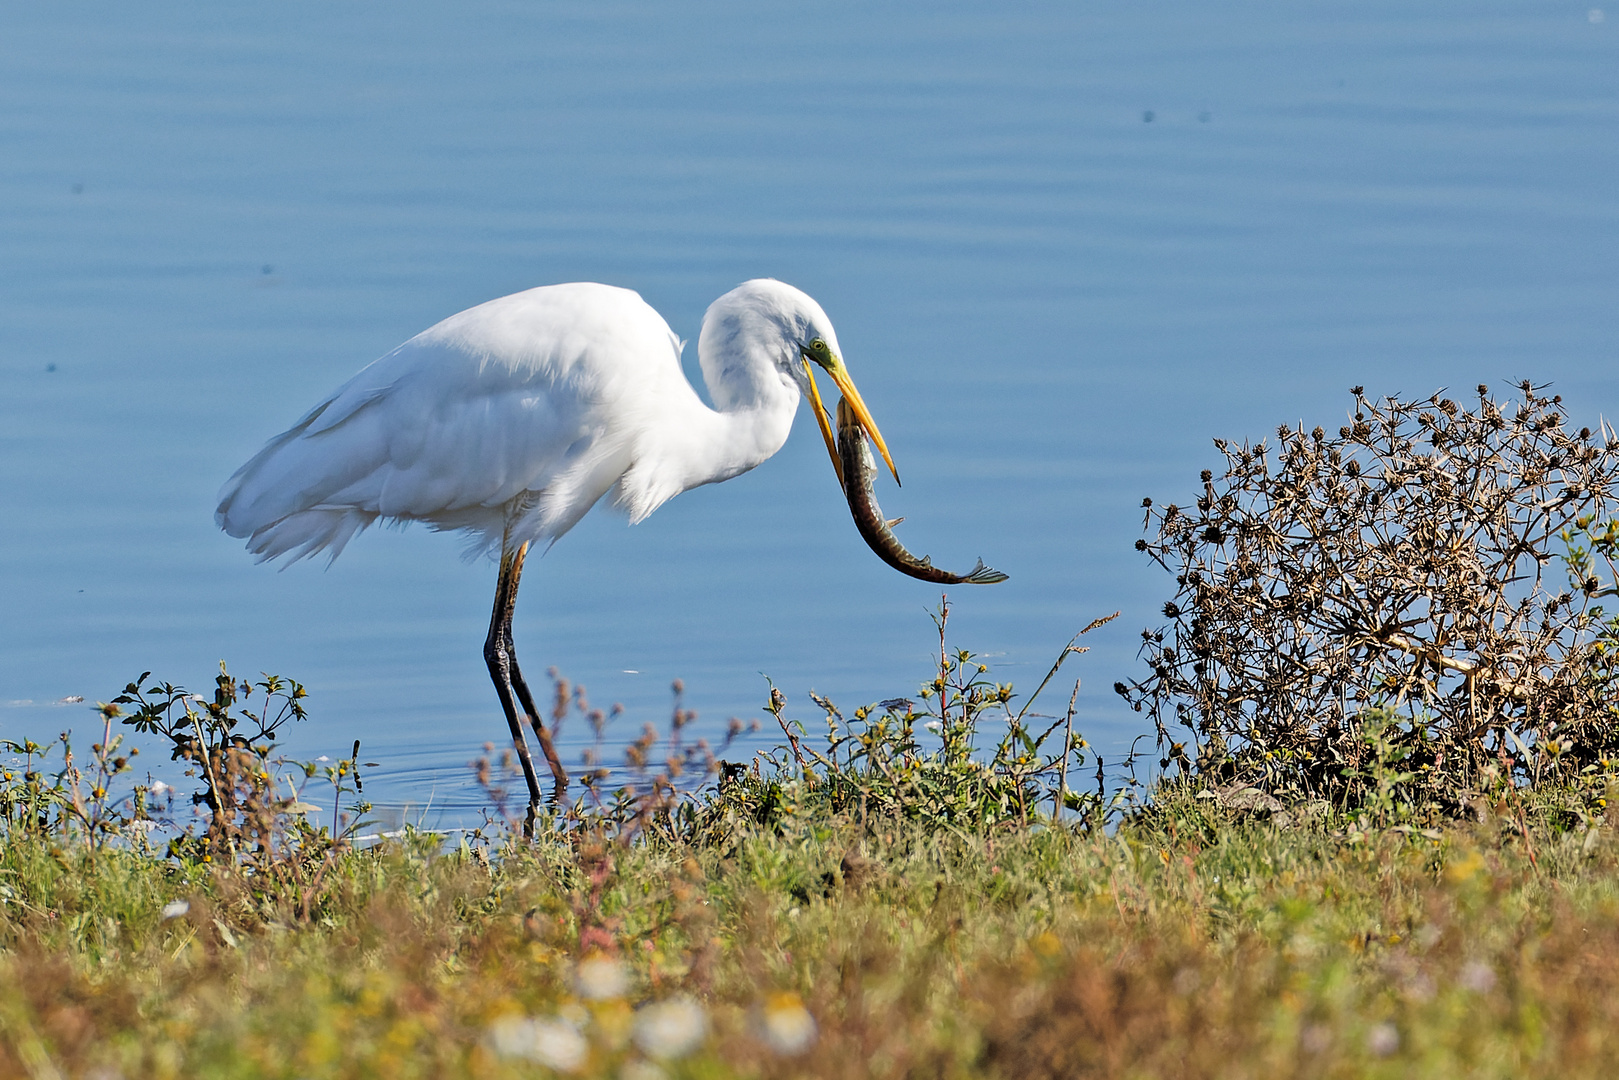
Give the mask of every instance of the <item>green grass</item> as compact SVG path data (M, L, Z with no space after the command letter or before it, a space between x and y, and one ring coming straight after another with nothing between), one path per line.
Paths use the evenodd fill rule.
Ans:
M516 821L452 846L427 833L357 846L352 816L336 835L314 824L313 803L359 799L358 756L317 770L274 760L273 729L302 717L302 687L277 679L239 685L222 668L211 705L144 676L101 711L102 739L78 760L68 746L11 745L26 763L0 772L0 1076L65 1077L687 1077L1431 1077L1610 1076L1619 1073L1619 837L1608 808L1619 777L1590 771L1573 787L1495 785L1471 798L1467 821L1448 820L1407 797L1407 760L1374 739L1357 767L1370 795L1355 806L1281 805L1204 776L1160 784L1145 803L1072 790L1060 777L1093 763L1067 715L1038 717L969 654L946 648L941 610L939 670L916 697L843 713L819 697L826 733L814 738L777 693L768 708L790 744L693 799L669 786L707 759L673 734L634 743L643 794L607 793L594 773L579 802L524 841ZM164 811L149 789L118 795L137 747L117 739L115 724L170 742L208 811L181 836L148 827ZM478 773L501 809L501 769L486 761ZM556 709L588 709L559 682Z
M1558 815L1506 815L1421 833L1346 828L1329 820L1295 828L1240 818L1170 790L1151 815L1093 834L1034 825L976 834L901 821L821 817L804 791L797 812L762 826L731 806L700 845L651 834L625 845L581 833L573 841L448 851L425 835L341 855L307 921L293 898L260 895L235 871L13 830L0 858L0 1074L25 1076L546 1076L512 1033L565 1031L557 1048L585 1076L745 1076L1114 1076L1165 1077L1613 1075L1619 1060L1619 843L1605 820L1570 830ZM691 999L707 1031L687 1054L654 1060L645 1006ZM604 955L628 977L622 987L580 984L578 964ZM814 1041L795 1054L784 1037L804 1009L815 1019ZM163 906L180 899L188 909L165 920ZM523 1029L515 1017L565 1024Z

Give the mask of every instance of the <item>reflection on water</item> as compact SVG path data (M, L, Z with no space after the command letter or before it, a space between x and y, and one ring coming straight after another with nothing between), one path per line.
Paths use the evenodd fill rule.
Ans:
M406 5L388 13L304 3L259 10L74 3L7 12L0 47L0 497L0 735L53 732L141 671L206 686L216 663L293 675L310 685L313 718L288 746L310 757L363 740L381 801L462 809L478 801L465 764L505 730L480 655L494 568L458 561L455 540L417 529L364 535L331 567L259 568L211 525L212 496L238 463L361 365L447 313L548 280L601 280L636 288L690 339L709 300L745 277L770 274L800 285L826 307L907 483L878 493L913 545L949 566L981 555L1013 580L952 593L956 641L994 654L997 675L1031 686L1071 634L1097 614L1125 611L1080 663L1082 719L1096 744L1117 748L1141 727L1104 689L1135 663L1132 639L1172 589L1132 550L1140 498L1191 492L1215 435L1260 437L1280 422L1328 423L1345 411L1348 385L1408 394L1524 377L1555 381L1581 423L1614 413L1619 271L1619 23L1574 4L1259 6L1234 12L1187 4L886 9L817 2L774 12L743 5ZM528 570L516 644L532 673L554 665L603 703L624 702L623 741L666 715L677 676L708 735L761 712L768 673L811 722L810 688L853 706L910 692L928 675L935 590L882 567L855 535L807 415L785 450L755 473L680 497L637 528L592 516Z

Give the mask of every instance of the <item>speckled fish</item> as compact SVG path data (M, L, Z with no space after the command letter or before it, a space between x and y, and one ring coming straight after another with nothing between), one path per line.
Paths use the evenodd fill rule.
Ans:
M907 551L891 530L902 519L886 520L875 499L874 488L876 465L863 428L854 410L845 399L840 399L837 408L837 465L854 520L861 537L884 562L905 574L926 581L943 584L992 584L1007 580L1008 575L985 566L981 559L970 573L959 575L934 567L927 556L918 557Z

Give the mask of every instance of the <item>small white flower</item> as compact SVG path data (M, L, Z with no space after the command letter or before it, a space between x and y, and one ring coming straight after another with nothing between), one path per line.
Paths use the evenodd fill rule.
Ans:
M618 1075L618 1080L666 1080L667 1076L666 1072L656 1064L642 1059L634 1059L625 1064L621 1069Z
M632 1036L638 1047L650 1057L667 1060L683 1057L697 1049L707 1037L708 1019L702 1006L689 998L680 997L643 1007L637 1012Z
M501 1018L490 1025L488 1032L489 1043L497 1054L504 1057L518 1057L537 1062L555 1071L575 1072L585 1063L589 1049L586 1039L571 1025L559 1020L510 1016Z
M166 921L184 916L189 912L189 902L183 899L172 901L165 905L161 912L162 920Z
M575 987L580 996L588 1000L605 1000L623 997L628 989L628 977L623 965L614 958L597 954L589 957L579 963L575 973Z
M817 1037L817 1024L796 993L784 992L770 995L763 1006L760 1025L765 1042L777 1053L789 1056L800 1054L811 1046Z
M1424 972L1417 972L1405 982L1403 989L1407 997L1419 1003L1431 1001L1437 993L1437 987L1431 976Z
M173 790L171 786L159 780L153 782L150 788L150 794L156 797L161 797L171 790Z
M1400 1043L1399 1031L1392 1022L1385 1021L1372 1027L1365 1038L1368 1051L1378 1057L1389 1057L1398 1050Z
M1497 982L1497 975L1487 963L1475 960L1467 963L1460 971L1458 981L1463 987L1476 993L1487 993L1493 989Z

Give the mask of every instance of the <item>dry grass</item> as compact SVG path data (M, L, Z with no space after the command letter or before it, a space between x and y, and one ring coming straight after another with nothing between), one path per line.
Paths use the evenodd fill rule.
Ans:
M980 838L897 825L886 832L791 815L706 848L650 839L628 848L581 839L570 845L440 853L427 837L342 857L321 920L247 918L220 872L116 852L13 843L0 861L6 899L0 924L0 1073L39 1076L523 1076L546 1071L498 1038L519 1017L575 1031L580 1076L651 1075L637 1008L691 998L708 1025L687 1053L657 1063L668 1076L1431 1076L1612 1075L1619 1062L1619 844L1605 822L1583 833L1501 819L1449 828L1433 840L1411 832L1341 833L1245 821L1169 792L1154 815L1104 835L1033 829ZM801 1005L815 1021L816 1037L800 1054L771 1034L766 1020ZM580 962L603 956L627 976L622 985L581 980ZM188 900L185 914L164 920L163 906Z

